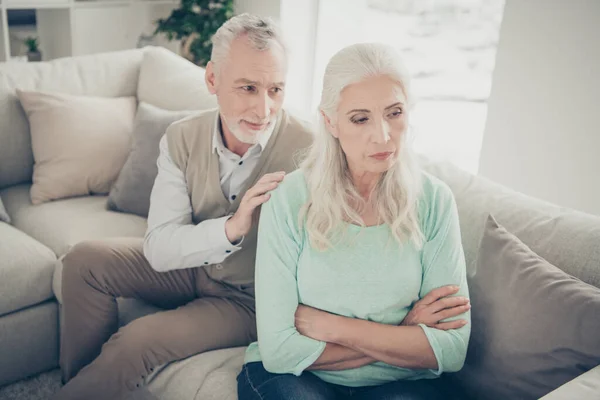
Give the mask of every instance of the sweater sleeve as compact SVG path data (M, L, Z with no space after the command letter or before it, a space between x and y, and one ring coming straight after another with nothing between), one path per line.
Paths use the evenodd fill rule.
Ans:
M318 359L324 350L326 343L301 335L295 328L295 313L299 303L296 275L298 261L302 244L302 237L297 226L298 210L292 205L298 203L297 199L290 200L297 196L299 180L297 176L287 176L281 186L273 192L270 200L262 206L259 224L255 276L258 343L261 359L266 370L273 373L290 373L298 376Z
M430 199L431 205L425 219L425 242L422 252L423 278L420 293L420 299L433 289L447 285L458 285L460 289L456 296L469 297L466 276L466 267L461 238L457 208L451 190L444 184L440 184L432 191ZM420 324L429 341L438 362L438 369L431 371L437 375L443 372L455 372L461 369L465 361L471 327L470 311L462 315L446 320L467 319L467 324L461 328L446 331L433 328Z

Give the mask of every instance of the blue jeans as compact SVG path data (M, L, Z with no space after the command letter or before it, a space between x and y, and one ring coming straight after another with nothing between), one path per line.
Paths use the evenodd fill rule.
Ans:
M304 372L300 377L290 374L276 374L270 373L264 369L262 361L245 364L238 376L238 400L331 400L344 399L367 400L440 400L446 398L436 385L436 380L397 381L378 386L356 387L346 387L325 382L310 372Z

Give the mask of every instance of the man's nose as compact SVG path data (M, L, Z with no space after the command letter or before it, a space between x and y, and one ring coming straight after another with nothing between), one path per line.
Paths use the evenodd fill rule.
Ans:
M258 118L262 121L267 120L270 115L271 101L272 101L267 91L265 91L260 93L256 96L257 98L255 102L255 112Z

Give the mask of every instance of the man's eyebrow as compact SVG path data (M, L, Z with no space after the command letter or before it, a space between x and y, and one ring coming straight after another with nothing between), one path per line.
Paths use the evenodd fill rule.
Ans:
M244 78L240 78L234 81L235 84L245 84L249 85L260 86L260 83L256 81L254 81ZM275 86L285 87L285 82L281 81L283 82L276 82L272 84Z
M241 83L245 84L258 85L258 82L246 79L247 78L240 78L236 80L235 79L234 83Z

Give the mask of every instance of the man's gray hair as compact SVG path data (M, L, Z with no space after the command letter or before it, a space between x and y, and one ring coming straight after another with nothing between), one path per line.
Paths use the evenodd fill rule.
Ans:
M267 17L262 17L246 13L244 13L233 17L223 24L211 38L213 46L210 60L214 63L217 70L223 62L228 56L231 44L235 39L246 34L252 46L257 50L261 51L269 49L274 42L280 43L285 52L285 47L280 30L273 20Z

